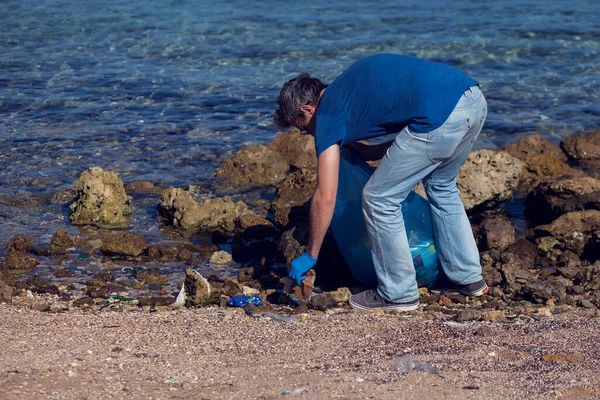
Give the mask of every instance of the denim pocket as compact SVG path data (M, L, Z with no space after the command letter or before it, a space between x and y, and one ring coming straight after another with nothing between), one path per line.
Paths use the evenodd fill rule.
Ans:
M429 133L429 139L427 146L427 156L431 162L437 163L445 160L451 157L454 153L466 134L470 129L471 123L469 118L454 118L453 114L441 127Z

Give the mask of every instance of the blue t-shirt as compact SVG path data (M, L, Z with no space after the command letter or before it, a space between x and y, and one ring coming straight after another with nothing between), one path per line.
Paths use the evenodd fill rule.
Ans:
M479 83L455 69L446 65L407 56L388 54L378 54L361 59L353 64L327 87L320 100L316 115L315 130L315 141L317 156L336 142L342 145L347 143L401 131L407 125L412 132L419 133L429 132L442 125L451 113L466 89Z

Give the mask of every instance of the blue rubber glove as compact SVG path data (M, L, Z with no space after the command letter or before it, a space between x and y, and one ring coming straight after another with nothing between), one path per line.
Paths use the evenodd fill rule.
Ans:
M305 274L317 263L317 258L312 258L309 254L305 252L305 253L291 262L291 267L289 273L289 277L295 281L299 286L301 283L305 278Z

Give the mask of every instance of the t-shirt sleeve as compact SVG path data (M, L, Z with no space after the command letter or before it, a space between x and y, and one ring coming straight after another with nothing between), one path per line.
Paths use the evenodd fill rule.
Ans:
M317 117L315 135L315 145L317 157L328 148L337 143L342 142L345 136L346 130L345 126L340 122L339 118L332 117L327 115L321 115Z

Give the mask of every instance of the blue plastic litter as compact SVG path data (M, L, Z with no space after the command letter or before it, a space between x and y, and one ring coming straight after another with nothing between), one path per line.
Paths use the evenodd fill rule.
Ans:
M377 277L374 269L367 232L362 211L362 191L375 169L367 164L359 155L348 149L343 149L340 161L338 190L335 209L331 224L332 231L342 254L354 277L364 285L373 286L377 284ZM436 252L430 211L428 201L419 195L412 191L402 205L402 210L417 279L419 286L430 287L437 277L439 269L438 257Z
M262 305L263 303L261 296L257 295L252 295L250 296L233 296L228 299L227 305L234 307L242 307L247 304L252 304L256 306Z

